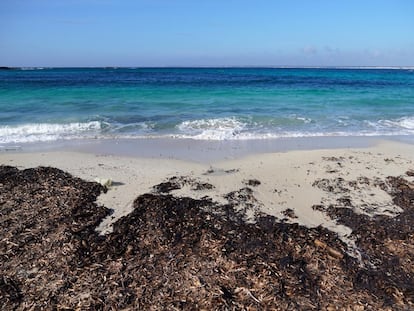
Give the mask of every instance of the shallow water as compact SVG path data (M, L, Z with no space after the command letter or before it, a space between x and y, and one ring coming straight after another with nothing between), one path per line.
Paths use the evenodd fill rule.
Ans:
M320 69L264 68L36 68L0 70L0 144L98 138L168 138L208 140L242 140L299 137L350 136L397 136L414 134L414 71L407 69Z

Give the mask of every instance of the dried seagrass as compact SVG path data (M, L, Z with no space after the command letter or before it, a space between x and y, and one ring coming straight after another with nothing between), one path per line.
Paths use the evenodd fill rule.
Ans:
M328 214L339 222L352 228L357 247L362 256L361 261L347 255L347 246L339 240L335 234L321 227L309 228L284 222L271 216L257 215L256 223L245 223L243 212L230 205L216 205L210 200L198 200L159 193L145 194L135 199L133 212L115 222L113 233L101 237L93 229L110 212L107 208L97 205L96 198L105 188L98 184L83 181L57 169L41 168L22 170L0 165L0 309L101 309L105 310L136 309L274 310L406 310L413 308L414 290L413 279L414 245L412 228L414 221L414 190L405 179L391 177L387 180L395 203L404 211L395 218L380 216L371 218L353 213L351 209L340 206L322 207Z

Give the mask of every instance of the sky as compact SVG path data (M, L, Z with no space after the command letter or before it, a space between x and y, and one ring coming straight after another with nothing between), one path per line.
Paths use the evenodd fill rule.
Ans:
M414 0L408 0L192 0L0 0L0 66L48 66L52 67L91 66L414 66Z

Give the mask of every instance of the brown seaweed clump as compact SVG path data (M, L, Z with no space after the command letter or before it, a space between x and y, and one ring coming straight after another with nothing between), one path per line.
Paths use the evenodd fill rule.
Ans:
M80 268L85 248L89 237L94 234L94 229L109 212L107 208L97 206L94 202L103 189L99 184L86 182L54 168L47 168L43 167L20 171L15 167L0 166L0 309L5 310L14 309L47 308L58 305L62 293L67 293L77 281L75 270Z
M361 253L364 269L359 269L355 274L355 282L356 289L368 289L376 295L382 296L387 304L401 307L408 304L410 308L414 308L413 304L414 298L414 185L400 177L388 177L385 182L391 187L389 191L393 198L393 202L404 211L395 217L380 215L372 217L355 213L352 209L339 206L329 206L327 210L328 215L352 229L352 237L356 240L356 244ZM339 198L338 203L344 203Z
M256 223L245 223L243 211L237 211L233 205L217 205L207 199L178 198L168 194L156 193L142 195L135 200L133 212L115 222L113 233L100 237L94 230L99 221L108 214L109 210L94 203L98 194L104 190L100 185L83 181L51 167L21 170L0 165L0 308L5 310L44 309L83 309L116 310L120 309L187 310L201 309L210 310L407 310L412 308L412 265L413 259L412 218L399 219L400 226L391 218L364 220L354 226L360 251L365 257L362 263L346 254L347 248L334 233L320 227L310 229L299 225L286 223L270 216L258 215ZM413 191L403 179L390 180L395 201L411 216L413 207ZM330 207L330 214L346 224L348 218L334 207Z

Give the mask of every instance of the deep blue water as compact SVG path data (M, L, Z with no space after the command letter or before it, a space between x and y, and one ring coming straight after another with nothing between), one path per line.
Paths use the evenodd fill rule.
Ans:
M264 139L282 137L408 135L414 135L414 71L409 69L314 69L250 68L48 68L42 69L26 68L10 70L0 70L0 143L19 143L65 139L133 137L165 137L224 140L229 139Z

